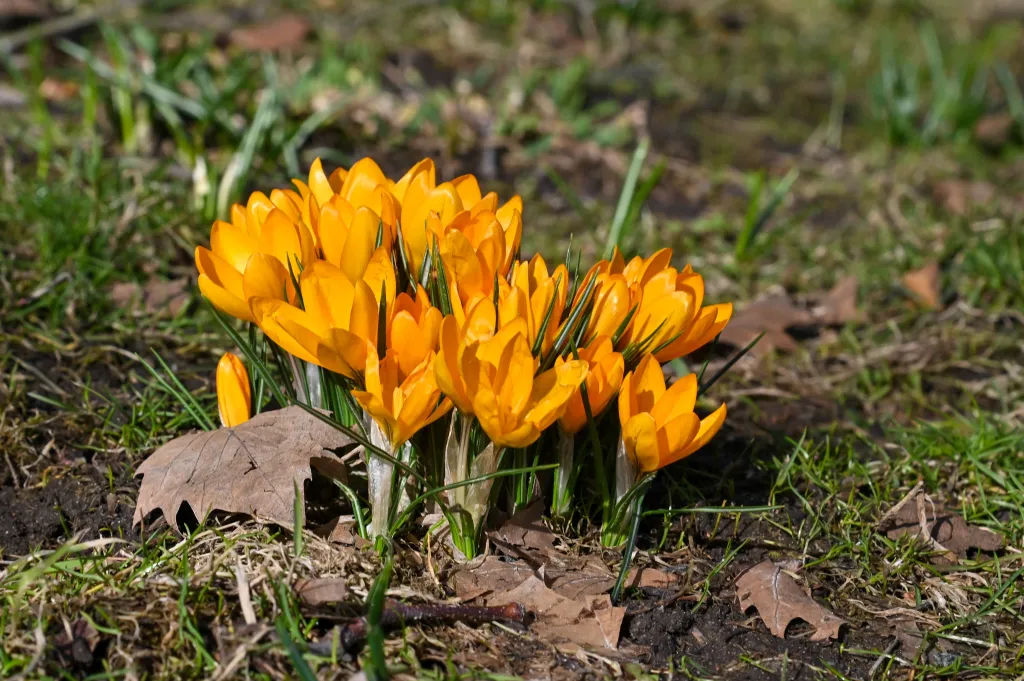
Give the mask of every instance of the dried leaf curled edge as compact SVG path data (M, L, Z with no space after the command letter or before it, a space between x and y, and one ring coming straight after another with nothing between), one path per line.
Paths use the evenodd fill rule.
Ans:
M287 526L294 521L295 489L311 478L311 465L318 459L338 460L332 451L352 444L351 439L296 405L259 415L237 427L189 434L172 440L158 449L138 467L136 475L143 476L132 524L138 524L151 512L159 509L171 527L178 531L176 515L182 503L188 503L197 518L202 519L213 510L247 514Z
M746 571L736 580L737 596L741 611L754 607L772 634L779 638L785 638L785 630L793 619L802 619L816 628L809 640L816 641L838 638L840 627L846 622L816 602L802 590L795 580L779 566L767 559Z

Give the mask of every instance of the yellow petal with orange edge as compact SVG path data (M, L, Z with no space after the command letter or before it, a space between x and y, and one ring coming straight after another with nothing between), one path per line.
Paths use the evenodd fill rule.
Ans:
M383 293L388 306L393 302L396 294L396 275L390 255L382 245L373 252L365 268L362 279L373 292L375 297L379 301Z
M400 203L403 203L408 190L414 180L418 178L422 185L428 191L436 185L436 169L433 160L428 157L420 161L407 171L405 175L396 182L391 192Z
M267 254L258 253L251 256L247 264L242 278L244 297L247 301L253 298L275 298L294 303L296 298L294 285L289 274L277 259Z
M256 222L249 222L249 232L251 236L258 238L262 224L265 222L266 218L275 206L271 198L262 192L256 191L251 194L246 205L246 211Z
M313 248L312 235L304 225L290 218L280 209L275 209L269 215L264 225L260 239L260 252L271 254L276 257L297 276L304 266L312 266L313 258Z
M348 173L347 169L338 166L331 174L328 179L330 185L335 194L340 193Z
M260 243L248 234L232 224L218 220L214 222L210 233L211 250L227 262L239 272L243 271L251 254L260 250Z
M227 262L209 250L203 247L197 247L195 254L196 265L200 274L198 280L200 291L215 307L232 316L247 321L253 321L252 314L244 297L242 275Z
M311 329L311 320L303 311L282 301L263 298L250 300L250 306L257 323L265 335L287 352L302 360L317 363L315 355L319 340L318 332Z
M724 403L707 417L701 420L699 429L690 444L685 447L681 452L677 454L675 460L681 459L694 453L704 446L717 434L724 422L727 414L727 409Z
M384 352L384 348L377 348L378 338L379 304L371 289L364 281L361 280L355 283L353 303L348 328L351 332L365 339L379 352Z
M332 199L335 193L324 171L319 157L312 162L308 177L308 184L309 188L319 205L322 206Z
M498 195L494 192L489 192L473 205L465 205L473 215L483 212L495 213L498 209Z
M224 427L234 427L249 420L251 412L251 394L248 373L240 358L229 352L223 354L218 363L216 374L216 384L219 414L221 422Z
M661 365L651 356L647 355L643 359L634 372L633 390L636 401L636 413L643 412L651 412L656 404L661 400L666 391L664 375Z
M691 412L679 416L658 428L659 468L665 467L681 459L686 446L690 443L698 432L700 424L700 418L695 414Z
M682 336L665 348L657 353L656 357L661 361L669 361L686 355L698 349L712 340L723 330L732 316L733 308L732 303L725 303L705 307L700 310L696 319Z
M338 193L354 207L366 205L372 197L374 191L379 184L386 184L387 178L376 162L367 157L356 162L348 171L341 189Z
M438 343L438 353L433 365L436 382L444 394L451 398L459 410L467 414L472 414L472 404L468 397L462 377L461 369L458 365L459 349L459 332L457 323L454 317L448 316L441 321Z
M597 289L594 296L595 304L585 337L585 341L603 335L612 336L620 327L627 317L632 304L628 285L621 275L602 275L598 277Z
M410 252L410 264L413 271L418 271L426 250L430 243L428 221L431 216L437 216L442 229L463 207L459 196L452 183L442 183L430 191L426 196L412 198L417 186L415 182L411 187L402 206L402 229L406 244Z
M340 328L348 328L355 294L355 287L341 270L327 262L318 260L303 271L299 278L304 308L309 317L317 321L323 330L333 327Z
M482 199L482 195L480 187L476 177L471 174L466 174L452 180L451 182L458 192L462 202L463 206L469 208L474 206Z
M686 325L693 316L693 298L689 292L682 291L671 293L649 302L646 298L639 307L629 331L623 338L632 343L649 342L648 350L655 350L665 343L676 339L681 332L685 331Z
M355 217L355 211L350 204L339 196L335 195L329 202L320 208L320 212L316 227L319 240L324 253L324 259L334 265L340 267L345 257L346 248L351 226Z
M434 349L428 337L423 334L417 322L408 311L402 311L395 314L392 319L388 331L391 336L390 347L397 355L398 364L403 375L409 375Z
M519 195L515 195L494 211L496 216L502 227L507 229L513 220L513 216L517 213L521 216L523 212L523 200Z
M365 207L360 207L356 209L348 230L347 238L344 244L344 249L339 260L339 266L352 282L362 278L375 248L376 237L381 223L380 217L370 209Z
M655 419L659 426L687 413L692 413L696 402L698 387L697 375L692 373L678 379L672 386L668 388L663 397L659 399L650 412Z
M644 473L656 471L660 466L660 455L658 443L657 430L653 417L647 413L639 413L628 420L622 427L622 438L627 452L632 458L639 470Z
M365 372L368 355L376 353L365 339L344 329L331 328L320 338L316 351L317 363L322 366L336 373L352 378Z

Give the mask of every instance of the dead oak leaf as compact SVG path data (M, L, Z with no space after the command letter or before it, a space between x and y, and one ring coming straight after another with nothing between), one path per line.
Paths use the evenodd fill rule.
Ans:
M488 533L489 538L505 553L511 557L524 558L532 562L543 563L546 559L560 556L555 547L556 537L543 522L543 502L536 501L518 510L495 530Z
M309 22L301 16L294 14L284 14L264 22L230 31L230 40L235 44L244 49L254 51L277 51L294 49L300 46L312 28Z
M765 334L750 352L756 355L765 355L776 349L791 351L798 347L797 341L786 331L792 327L807 326L814 323L814 319L808 311L795 305L786 293L768 296L749 305L735 314L721 334L721 340L738 348L743 348L763 332Z
M926 309L936 309L940 307L940 271L938 263L933 261L918 269L906 273L901 280L903 284Z
M736 580L737 596L741 611L754 607L772 634L779 638L784 638L786 629L793 619L802 619L816 628L810 639L815 642L837 637L844 621L820 605L801 589L793 577L770 560L765 560L746 571Z
M969 181L953 179L940 182L934 186L933 193L936 200L949 212L959 216L965 216L976 206L988 205L995 198L996 192L995 188L992 184L982 181Z
M337 460L331 451L353 444L347 436L297 406L293 406L259 415L236 427L189 434L172 440L158 449L138 467L136 475L143 476L132 524L140 523L151 511L160 510L169 524L178 532L176 515L182 503L188 503L199 520L214 510L246 514L288 526L294 521L295 489L311 478L311 463L320 458Z
M452 581L456 594L464 600L471 600L492 593L509 591L536 574L532 568L520 560L506 560L494 555L487 555L475 559L459 568L452 576Z
M189 281L185 278L166 280L157 277L153 277L141 285L136 282L119 282L112 285L109 291L111 301L119 307L126 308L141 303L146 313L153 314L161 314L165 313L169 316L175 316L189 299Z
M626 608L613 606L608 595L584 596L578 599L571 599L561 595L545 585L538 577L532 576L510 591L489 595L485 601L485 605L498 606L512 602L524 605L535 617L531 629L538 637L551 643L563 650L574 650L580 647L616 649Z
M342 578L306 578L296 581L294 588L295 594L308 606L317 606L329 603L340 603L346 601L349 596L347 581Z
M894 540L907 535L915 537L937 551L932 562L951 564L964 557L973 549L989 552L999 551L1003 545L1003 538L998 533L983 527L970 525L959 515L934 502L919 485L883 516L879 524L881 531Z

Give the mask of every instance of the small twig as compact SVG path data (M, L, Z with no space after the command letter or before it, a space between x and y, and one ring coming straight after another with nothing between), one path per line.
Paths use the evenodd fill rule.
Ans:
M884 661L891 659L893 654L900 645L899 639L897 638L892 641L886 649L884 654L879 656L877 660L872 665L869 670L868 677L870 679L874 677Z
M240 556L236 556L236 561L235 572L240 605L245 623L249 625L255 625L257 620L252 603L250 587L246 573Z

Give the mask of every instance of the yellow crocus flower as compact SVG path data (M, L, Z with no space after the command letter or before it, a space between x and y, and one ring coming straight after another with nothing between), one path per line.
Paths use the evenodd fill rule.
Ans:
M443 398L435 378L434 366L435 356L432 352L416 367L402 379L398 359L393 352L386 354L383 360L378 360L377 352L368 352L365 371L365 390L352 392L353 397L375 421L387 438L393 454L418 431L446 414L452 407L451 399Z
M221 422L224 427L235 427L249 420L251 412L251 397L249 377L246 369L240 358L230 352L225 352L219 360L216 372L216 384L219 414Z
M623 380L624 368L624 360L621 354L614 351L610 338L605 335L596 339L586 348L579 351L579 358L588 364L588 372L585 382L591 413L595 419L602 413L615 396ZM587 417L583 399L582 390L578 388L570 399L565 412L559 420L559 424L565 432L571 435L579 432L587 423Z
M618 408L622 431L622 439L626 452L641 473L651 473L690 455L705 445L719 430L726 416L725 403L702 421L694 412L697 393L697 379L694 373L677 380L667 391L662 369L654 357L646 355L637 367L623 379L618 398Z
M587 363L581 360L557 361L555 367L536 375L539 360L533 356L522 324L513 324L503 328L489 338L462 343L460 347L452 347L454 322L448 319L442 322L441 351L446 356L434 364L438 384L465 414L474 414L491 441L498 447L524 447L536 441L543 430L552 425L564 412L569 399L587 375Z

